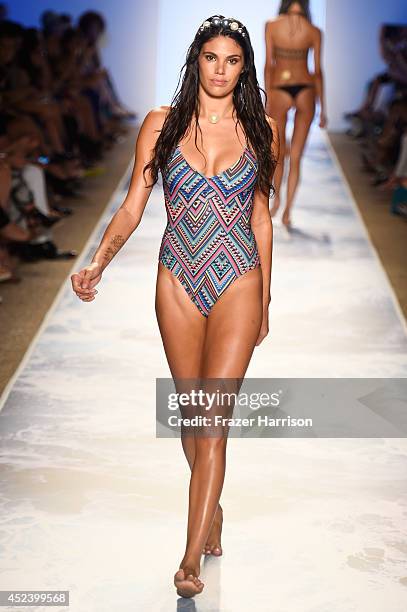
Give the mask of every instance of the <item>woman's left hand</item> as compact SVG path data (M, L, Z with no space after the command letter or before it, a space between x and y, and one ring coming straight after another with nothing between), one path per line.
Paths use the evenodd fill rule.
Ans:
M326 128L327 124L328 123L326 114L323 112L321 112L320 116L319 127L323 129L324 128Z
M263 318L258 338L256 342L256 346L259 346L263 339L267 336L269 332L269 328L268 311L267 312L263 314Z

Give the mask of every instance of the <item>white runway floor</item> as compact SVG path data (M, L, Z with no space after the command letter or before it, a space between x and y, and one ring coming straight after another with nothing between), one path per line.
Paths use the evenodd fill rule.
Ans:
M1 452L0 495L0 589L70 590L70 612L152 611L245 612L405 612L407 608L407 440L402 438L354 439L230 439L228 447L228 466L222 501L224 509L224 557L203 560L201 577L205 583L204 593L189 601L178 598L171 584L184 548L189 471L178 439L155 439L155 377L170 376L153 310L158 249L166 218L161 187L155 188L140 226L106 271L94 303L83 303L71 292L69 277L4 398L0 419ZM276 221L271 306L271 334L254 353L247 377L407 377L407 331L385 275L371 246L349 192L324 138L316 130L311 137L303 167L303 180L293 217L296 231L288 237ZM74 270L90 259L113 211L121 202L126 184L123 180Z

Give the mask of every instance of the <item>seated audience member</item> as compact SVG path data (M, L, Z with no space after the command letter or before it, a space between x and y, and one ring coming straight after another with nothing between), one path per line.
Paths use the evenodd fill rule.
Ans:
M387 65L386 71L376 76L369 85L368 94L364 103L359 110L346 116L351 122L351 128L348 133L358 138L361 146L361 158L365 169L373 175L372 185L386 187L390 186L394 187L391 211L397 214L404 214L405 206L405 154L403 150L405 146L404 137L407 127L407 27L383 25L380 31L380 46L382 56Z
M20 282L21 278L16 273L19 261L34 262L43 259L69 259L78 256L74 250L60 251L53 239L53 226L73 213L80 214L80 197L85 183L102 170L95 167L105 152L115 144L128 129L125 122L136 115L123 107L114 86L113 78L103 66L99 51L101 38L106 30L106 23L101 14L91 11L84 12L75 25L70 15L45 10L41 17L42 29L28 28L7 19L7 6L0 3L0 283ZM77 209L61 205L61 199L68 197L78 199Z

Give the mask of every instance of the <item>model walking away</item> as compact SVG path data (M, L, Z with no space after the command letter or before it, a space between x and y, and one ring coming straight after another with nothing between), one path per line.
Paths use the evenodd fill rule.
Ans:
M327 123L322 70L321 65L321 30L311 24L308 0L282 0L279 12L279 16L275 19L267 22L265 28L266 58L264 76L267 97L266 112L277 121L280 137L281 148L274 179L275 195L274 204L270 210L273 217L279 208L281 199L281 186L284 173L284 165L287 154L286 149L286 131L287 115L291 107L295 109L294 127L289 152L289 170L288 174L286 203L281 222L289 229L291 222L291 212L300 177L300 167L302 155L312 121L314 117L316 100L320 102L320 116L319 127L324 128ZM308 67L308 54L312 48L314 59L314 74L310 73Z

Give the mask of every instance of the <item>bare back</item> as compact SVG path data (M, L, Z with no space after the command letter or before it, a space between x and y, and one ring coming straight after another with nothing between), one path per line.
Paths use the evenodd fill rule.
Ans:
M272 79L271 86L299 83L313 83L313 77L308 68L308 55L310 49L317 50L320 34L319 29L312 25L305 17L295 14L284 14L266 23L266 45L267 61L273 63Z

